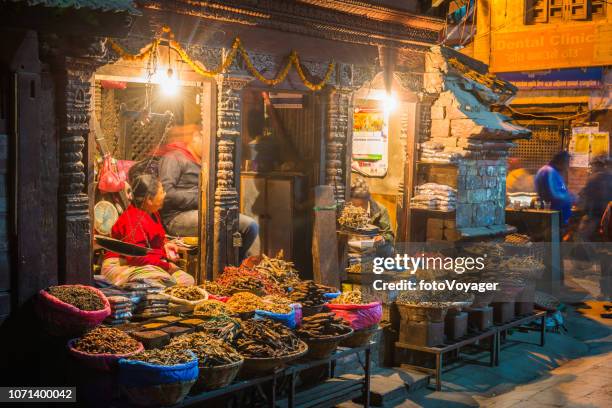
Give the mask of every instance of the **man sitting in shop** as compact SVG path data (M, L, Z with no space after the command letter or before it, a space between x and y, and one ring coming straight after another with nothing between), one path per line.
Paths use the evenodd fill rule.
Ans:
M192 237L198 236L198 223L200 215L198 210L200 193L199 188L199 180L201 168L202 135L200 125L194 125L177 126L171 129L168 136L169 143L158 150L154 155L161 156L159 167L159 175L166 194L164 205L161 212L168 233L173 236ZM255 220L240 213L239 220L239 231L242 237L242 246L239 251L241 260L247 257L247 252L257 237L258 233L258 226Z
M384 206L376 202L371 196L366 180L363 177L353 176L351 182L351 203L366 210L370 219L371 224L379 228L379 235L375 237L376 245L376 255L382 257L391 257L395 254L394 245L394 234L391 225L388 211Z
M566 151L561 151L554 156L550 162L539 169L535 177L535 184L536 190L540 199L551 204L551 209L560 211L563 226L566 226L572 214L572 206L575 201L575 197L567 188L562 174L569 168L570 154Z

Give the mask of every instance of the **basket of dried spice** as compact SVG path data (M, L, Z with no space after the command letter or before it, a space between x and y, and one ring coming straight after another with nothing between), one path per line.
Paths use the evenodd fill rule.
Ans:
M135 354L144 350L143 345L122 331L114 328L98 327L79 338L70 340L68 343L69 354L77 360L88 367L104 371L110 371L115 368L119 359Z
M82 285L59 285L40 290L36 304L36 311L48 333L59 336L78 336L86 331L99 325L111 312L109 301L101 291L93 287Z
M320 313L304 318L301 326L296 330L296 334L308 345L308 350L307 357L314 359L323 359L329 357L337 348L340 342L351 336L354 330L340 317L336 317L333 313Z

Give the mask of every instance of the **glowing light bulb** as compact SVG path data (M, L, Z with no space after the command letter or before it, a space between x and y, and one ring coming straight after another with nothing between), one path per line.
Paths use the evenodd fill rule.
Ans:
M386 94L383 99L383 106L384 112L388 114L392 112L397 108L398 102L397 97L393 94Z
M174 96L178 93L179 87L178 81L176 77L173 72L172 68L168 68L166 75L160 75L159 82L160 88L163 94L167 96Z

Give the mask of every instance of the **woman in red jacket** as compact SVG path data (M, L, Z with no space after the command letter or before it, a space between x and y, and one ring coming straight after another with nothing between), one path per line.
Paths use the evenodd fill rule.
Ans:
M177 258L178 247L173 243L167 241L165 231L158 212L163 205L165 194L162 184L155 176L144 174L135 178L132 189L133 198L132 203L121 215L112 228L112 238L151 249L147 255L138 257L120 255L112 252L106 253L102 268L102 274L115 285L119 286L128 282L149 279L157 280L169 286L174 284L185 285L194 285L193 277L181 270L173 263Z

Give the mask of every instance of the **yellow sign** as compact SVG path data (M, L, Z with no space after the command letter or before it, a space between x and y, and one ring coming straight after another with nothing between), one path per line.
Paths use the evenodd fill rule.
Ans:
M508 32L500 32L492 34L491 55L491 72L510 72L557 68L612 65L612 28L608 25L597 25L591 24L582 26L578 24L569 24L564 26L553 26L546 28L536 28L522 31Z

